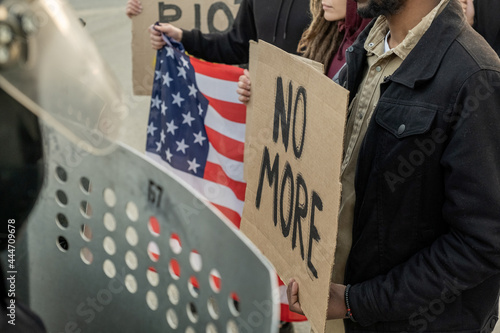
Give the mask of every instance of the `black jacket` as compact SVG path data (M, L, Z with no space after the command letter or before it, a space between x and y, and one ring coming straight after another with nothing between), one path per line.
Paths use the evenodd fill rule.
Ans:
M459 3L451 0L398 69L381 85L381 95L361 147L355 179L356 199L353 232L353 243L346 269L345 282L353 285L349 296L351 308L357 323L345 320L347 332L491 332L497 319L500 278L500 62L497 56L478 34L465 22ZM372 26L372 22L347 52L347 69L341 73L340 80L350 91L352 100L358 89L366 62L366 52L363 45Z
M183 31L182 42L186 50L190 54L208 61L229 64L246 64L249 60L249 41L261 39L274 45L290 53L296 54L297 46L303 32L312 20L309 11L309 0L243 0L241 4L231 30L225 33L202 34L199 30Z
M474 21L474 27L486 40L493 48L500 57L500 1L496 0L475 0L474 3L475 14Z

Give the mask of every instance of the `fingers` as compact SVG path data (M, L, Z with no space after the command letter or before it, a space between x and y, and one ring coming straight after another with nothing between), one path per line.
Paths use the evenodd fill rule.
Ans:
M287 289L287 293L290 311L300 314L304 314L301 308L301 306L299 300L299 286L297 282L293 279L290 279Z
M166 23L161 23L159 24L154 26L155 30L165 34L170 37L179 42L182 40L182 30L170 24Z
M130 0L127 3L126 10L126 14L129 18L133 18L131 17L138 15L142 12L142 5L140 1L136 0Z
M239 77L238 87L237 92L239 95L239 99L242 103L246 103L250 100L251 94L251 83L249 78L250 77L245 74L249 74L247 70L245 70L244 74Z
M158 50L160 49L166 44L161 35L161 32L157 30L157 27L159 26L152 25L149 27L151 46L152 44L152 48Z

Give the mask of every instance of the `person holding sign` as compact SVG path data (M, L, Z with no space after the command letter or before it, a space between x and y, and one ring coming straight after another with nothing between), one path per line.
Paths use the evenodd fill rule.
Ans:
M344 319L346 332L492 332L498 317L498 300L500 281L500 191L500 131L500 61L494 50L466 23L462 8L457 0L357 0L359 13L363 16L379 16L365 30L348 50L347 65L340 73L338 81L351 92L344 144L344 157L341 174L342 194L338 228L352 231L352 241L345 270L344 284L331 284L328 317ZM288 289L291 310L301 313L299 284L291 278Z
M345 63L345 53L347 49L355 40L372 19L360 17L357 13L357 6L355 0L339 0L323 1L315 0L311 2L310 10L313 15L313 19L309 27L303 34L298 46L297 52L306 58L322 63L325 69L325 74L332 78ZM249 72L245 70L239 81L238 87L239 100L245 104L249 101L251 94L251 84ZM326 44L325 41L332 41Z
M310 22L310 16L308 12L309 0L283 0L277 1L255 0L243 0L231 29L225 33L214 33L204 34L195 29L189 31L178 28L171 24L163 23L149 27L151 42L154 49L160 49L166 44L161 36L161 32L178 41L182 42L187 52L196 57L201 58L207 61L228 64L247 64L249 60L249 41L261 39L273 44L289 53L296 53L297 46L303 32Z

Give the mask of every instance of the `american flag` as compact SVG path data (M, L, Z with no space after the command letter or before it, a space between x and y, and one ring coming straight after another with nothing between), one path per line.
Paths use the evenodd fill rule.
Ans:
M146 155L176 174L206 198L239 228L244 201L246 185L243 180L243 159L245 135L246 106L238 101L236 90L239 77L243 72L242 68L205 62L186 55L182 44L165 36L168 45L158 51L157 56L147 133ZM306 320L305 317L289 311L285 285L280 280L281 320L289 322Z
M238 101L238 96L236 92L238 79L244 70L233 66L209 63L187 56L182 45L174 40L168 38L168 44L158 51L148 124L146 154L177 174L205 197L239 228L245 193L245 184L243 180L243 156L245 132L246 106Z

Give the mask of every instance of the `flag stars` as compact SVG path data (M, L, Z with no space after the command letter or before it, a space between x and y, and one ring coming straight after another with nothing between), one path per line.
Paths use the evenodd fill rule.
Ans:
M186 149L189 148L189 145L187 145L186 146L184 138L180 141L176 141L177 147L176 151L182 151L183 154L186 154Z
M177 68L179 72L177 76L179 77L182 76L185 80L186 78L186 74L187 74L185 69L182 67L177 67Z
M200 163L199 165L196 161L196 157L195 159L194 157L192 161L187 161L189 165L188 171L193 171L196 175L197 171L197 168L200 167Z
M196 119L191 116L191 112L186 113L188 114L182 114L182 116L184 119L182 123L183 124L188 124L191 128L192 124L191 123Z
M157 147L156 152L160 152L162 145L162 143L160 142L156 142Z
M202 132L201 130L198 134L194 133L193 134L195 138L194 143L199 143L201 147L202 145L203 147L203 141L206 140L206 137L204 137Z
M165 116L166 116L166 111L168 108L165 104L165 103L164 101L161 105L161 114Z
M170 82L174 80L170 77L170 76L168 72L164 75L162 75L163 83L163 85L167 85L167 87L170 87Z
M157 94L154 99L151 100L151 107L156 107L154 108L160 109L160 105L162 101L161 100Z
M155 71L155 80L161 79L159 78L163 75L161 75L161 71Z
M177 104L179 108L180 106L181 108L181 104L185 99L180 96L180 92L179 91L176 95L172 94L172 98L174 99L172 103L173 104Z
M168 122L166 123L167 127L167 133L172 133L170 134L175 135L175 130L178 129L178 126L175 125L174 120L170 121L172 122Z
M190 93L189 91L189 96L197 97L196 96L196 95L198 91L196 88L194 82L193 84L188 86Z
M182 57L180 58L182 62L182 66L188 68L189 70L189 62L186 58Z
M204 111L201 105L199 103L198 105L198 109L200 117L202 115Z
M165 140L166 136L164 131L163 128L160 134L161 137L160 141L161 143L165 143Z
M170 151L170 149L168 148L165 153L166 155L166 160L170 163L172 162L171 159L173 155Z
M154 125L152 121L148 126L147 130L147 134L153 136L154 136L154 133L157 129Z
M167 57L175 58L174 57L174 51L172 47L168 47L166 48L167 52Z

